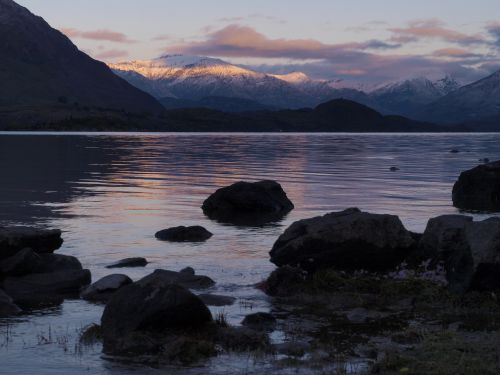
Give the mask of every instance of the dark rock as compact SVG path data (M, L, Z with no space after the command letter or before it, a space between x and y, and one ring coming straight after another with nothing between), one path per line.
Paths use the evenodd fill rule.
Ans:
M219 189L204 202L202 208L205 214L212 219L224 222L238 224L262 224L280 219L294 208L294 206L283 190L280 184L274 181L262 181L254 183L240 182L236 183L230 186Z
M40 256L41 262L40 267L36 271L36 273L50 273L63 271L74 270L82 270L83 268L81 263L76 257L58 254L41 254Z
M205 304L196 296L180 285L159 283L157 278L145 278L137 282L121 288L111 299L106 306L101 321L104 349L105 353L125 354L130 351L130 343L138 341L133 336L143 335L147 338L157 334L180 330L196 329L212 322L212 316ZM156 349L153 344L147 351L153 351Z
M189 273L185 272L179 272L164 270L155 270L153 273L138 281L139 284L151 284L164 285L177 284L189 289L205 289L215 285L215 282L207 276L197 275L193 275Z
M31 273L35 273L42 265L42 260L40 256L32 250L27 248L18 252L11 257L7 258L0 262L0 271L6 276L23 276Z
M450 149L450 153L456 153L454 154L459 153L460 153L460 151L456 149L452 149L451 151Z
M201 294L197 296L207 305L210 306L218 306L216 307L224 306L228 306L233 305L236 300L236 298L228 296L217 295L213 294Z
M11 316L19 314L22 310L15 304L14 303L11 297L6 294L1 288L0 291L0 318L8 317Z
M268 313L261 312L252 314L246 316L242 322L242 325L258 331L272 331L276 326L276 318L272 315Z
M38 254L30 249L23 249L14 255L0 262L0 271L7 276L21 276L38 273L48 273L71 270L83 270L82 266L76 257L54 254Z
M155 234L155 237L160 240L174 242L203 242L207 240L212 237L212 233L211 233L204 228L200 226L190 226L192 227L178 226L180 227L171 228L160 231Z
M460 177L453 187L452 197L454 206L458 208L468 210L489 211L500 212L500 161L498 161L478 166L470 170L461 173Z
M471 289L474 290L483 292L487 291L491 291L500 292L500 263L493 264L489 264L483 263L484 264L479 264L477 268L471 283Z
M309 271L314 271L321 268L330 268L347 271L364 270L377 272L390 270L401 264L416 244L412 237L410 232L406 230L397 216L365 213L356 208L352 208L344 211L331 213L324 216L299 221L292 224L278 239L270 253L272 262L279 266L287 265L300 267Z
M179 272L184 273L186 273L190 275L195 275L195 270L191 267L187 267L183 269Z
M107 266L106 268L110 269L115 268L126 268L139 267L143 267L147 266L148 262L145 258L137 257L135 258L127 258Z
M444 267L446 272L446 277L449 283L450 289L456 292L463 292L469 289L481 265L486 264L494 265L500 263L500 221L496 219L490 219L474 223L472 217L456 215L444 215L430 220L419 244L416 259L421 262L425 260L431 260L431 266L441 263ZM483 276L478 275L479 280Z
M82 299L90 301L103 302L107 302L118 290L127 285L132 284L132 280L128 276L120 274L115 274L104 277L88 287L84 290L81 294Z
M400 169L396 167L392 167L391 166L390 171L395 172L400 170Z
M51 253L60 248L63 242L60 230L51 230L39 229L28 227L0 227L0 260L13 256L18 252L26 248L30 248L38 254Z
M306 273L302 269L289 266L284 266L274 270L263 285L263 288L266 293L272 296L287 296L292 295L299 291L301 286L306 278Z
M23 305L35 305L55 302L59 302L65 297L78 297L81 289L91 283L91 275L89 270L69 270L57 272L37 274L33 274L21 277L10 277L5 279L3 285L5 292L10 295L16 304Z

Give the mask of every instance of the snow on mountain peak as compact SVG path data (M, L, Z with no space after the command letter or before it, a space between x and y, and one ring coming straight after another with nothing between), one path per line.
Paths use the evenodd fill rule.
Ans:
M309 82L311 81L310 77L304 73L300 72L291 72L291 73L279 75L271 75L271 76L291 84L299 84Z
M206 67L211 66L232 65L220 59L213 58L201 56L191 56L187 55L175 54L171 55L167 54L153 60L154 61L166 67L179 68L187 68L197 66L202 66Z

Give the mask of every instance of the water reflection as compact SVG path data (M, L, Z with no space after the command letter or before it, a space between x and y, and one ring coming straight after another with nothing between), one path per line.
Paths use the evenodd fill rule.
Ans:
M42 224L63 229L65 241L61 253L76 256L91 270L95 279L109 274L106 265L122 258L144 256L152 263L144 269L125 270L132 278L137 279L157 268L178 270L188 265L218 281L213 292L233 295L244 301L226 309L230 322L237 325L246 314L269 308L268 299L251 286L272 272L268 251L285 226L296 220L354 206L373 212L398 214L409 229L422 232L429 217L458 212L451 205L451 188L460 171L476 165L481 158L496 159L500 149L500 136L487 134L475 135L370 135L280 134L274 135L188 134L168 135L128 134L88 135L0 135L0 224ZM75 356L61 352L60 348L37 346L37 334L51 327L58 332L70 332L73 340L76 330L87 324L99 321L102 307L79 301L68 301L58 310L7 323L12 327L14 339L8 351L0 349L0 358L6 373L71 374L103 373L119 374L133 372L131 368L102 360L98 349ZM240 228L211 221L204 216L200 207L205 198L217 188L242 180L257 180L274 179L281 183L296 208L284 219L259 228ZM215 235L204 244L174 244L155 241L154 232L176 225L202 225ZM242 366L223 357L199 373L230 372L231 366ZM449 153L450 149L460 149L460 154ZM390 166L397 166L400 171L390 172Z

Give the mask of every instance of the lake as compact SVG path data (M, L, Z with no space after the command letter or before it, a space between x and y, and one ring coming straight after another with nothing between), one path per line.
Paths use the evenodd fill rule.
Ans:
M158 268L179 270L189 265L218 283L211 291L237 297L239 302L223 309L232 324L239 324L246 314L271 309L269 299L252 285L267 277L274 267L269 261L268 253L277 238L293 221L351 207L358 207L366 211L399 215L407 229L422 232L429 217L458 212L451 204L451 189L460 172L479 164L479 158L497 159L500 154L500 134L166 134L128 133L101 134L89 133L0 133L0 225L33 225L62 229L65 243L57 253L76 256L92 273L94 281L113 272L104 266L123 258L141 256L152 262L146 268L120 270L136 280ZM62 306L0 321L0 361L2 374L155 374L168 373L193 374L262 372L267 364L242 356L222 356L209 362L206 368L166 369L141 368L103 358L99 346L84 349L78 345L78 331L89 323L99 323L102 307L82 301L66 301ZM205 199L218 188L237 181L271 179L279 181L297 208L281 221L261 227L239 227L217 223L205 217L200 207ZM201 244L176 244L157 241L153 236L158 230L179 225L202 225L215 234L208 242ZM276 332L272 339L280 341L280 333ZM213 308L215 314L222 308Z

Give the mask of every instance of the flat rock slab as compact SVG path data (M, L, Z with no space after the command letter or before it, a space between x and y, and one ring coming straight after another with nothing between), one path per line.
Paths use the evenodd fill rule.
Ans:
M130 258L124 259L110 265L109 265L105 267L109 269L116 268L126 268L139 267L143 267L147 266L148 262L145 258L137 257L135 258Z
M199 275L193 275L188 273L182 272L178 272L166 270L155 270L153 273L138 281L137 283L142 284L153 284L164 285L177 284L189 289L206 289L216 284L210 277Z
M276 318L272 315L268 313L260 312L253 314L248 315L242 320L242 325L258 331L271 331L275 329L276 323Z
M30 248L38 254L51 253L60 248L63 243L63 239L61 237L61 231L56 229L54 230L40 229L29 227L0 227L0 259L4 259L13 256L18 252L26 248Z
M85 289L81 294L82 299L90 301L103 302L107 302L118 290L127 285L132 284L133 281L128 276L120 274L113 274L102 278Z
M197 296L207 305L210 306L222 307L220 306L229 306L234 304L236 300L236 297L218 295L214 294L201 294Z
M200 226L191 226L189 227L183 226L176 227L167 229L157 232L155 235L156 238L163 241L178 242L203 242L211 238L213 234L204 228Z
M61 301L65 297L74 297L79 296L81 289L91 283L91 274L89 270L70 270L51 273L38 274L34 274L21 277L10 277L5 279L3 284L5 292L13 299L16 304L25 305L34 305L42 303L49 303Z
M262 224L280 219L294 208L293 204L289 199L279 183L275 181L263 181L251 183L242 181L218 190L205 200L202 207L204 213L210 218L222 222L245 225Z

